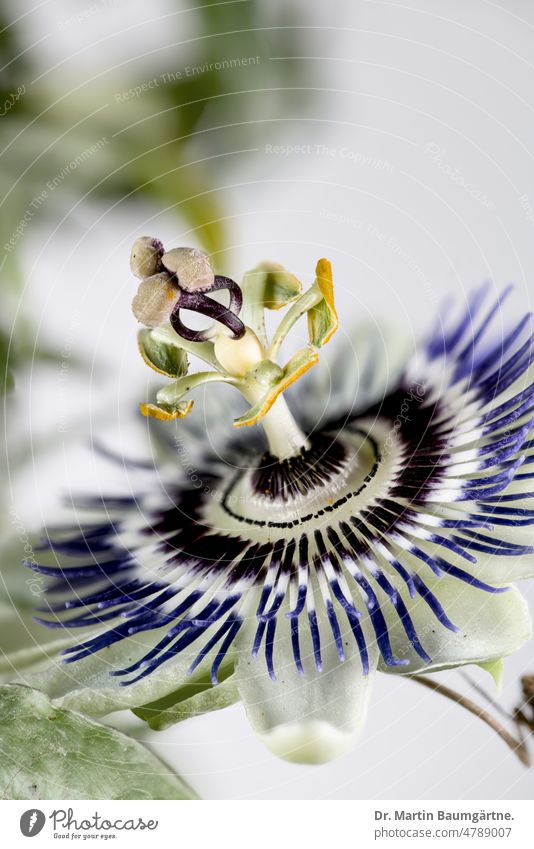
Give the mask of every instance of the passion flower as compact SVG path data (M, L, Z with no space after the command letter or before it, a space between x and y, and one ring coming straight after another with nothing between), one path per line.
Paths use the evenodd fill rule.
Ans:
M279 265L265 262L246 275L241 288L227 277L208 280L205 263L187 265L187 307L211 315L215 322L209 331L190 332L173 311L165 325L140 332L139 347L147 364L174 380L140 408L144 416L181 420L192 411L192 390L218 381L240 391L250 407L233 419L240 438L231 440L224 459L203 440L195 475L177 465L163 486L158 479L133 496L86 501L96 517L82 529L61 532L48 545L71 562L60 566L28 565L54 578L45 625L93 630L63 652L70 673L42 673L38 683L67 704L97 714L132 706L138 714L179 718L242 699L252 726L271 750L292 761L319 762L337 756L354 744L363 725L375 671L408 675L474 663L493 668L530 637L531 624L526 604L511 582L534 574L531 542L534 507L532 486L534 391L532 374L533 338L528 315L502 334L501 299L485 311L488 288L479 289L458 319L435 330L405 365L380 386L378 359L372 358L364 375L359 368L360 338L342 347L327 383L312 374L292 394L292 412L283 393L318 361L318 352L338 327L330 263L319 260L313 285L303 294L298 280ZM298 320L307 317L309 343L280 364L280 347ZM264 309L289 307L270 341L265 330ZM164 273L173 275L179 288L181 255L173 254ZM188 353L205 361L210 369L189 375ZM179 423L181 445L194 445L188 421ZM231 300L226 307L208 296L225 285ZM198 289L190 273L197 266L202 272ZM259 444L255 431L262 424L266 444ZM150 275L144 285L161 285Z

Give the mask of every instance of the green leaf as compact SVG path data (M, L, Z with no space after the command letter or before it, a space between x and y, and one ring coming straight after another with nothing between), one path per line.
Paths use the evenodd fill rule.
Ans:
M142 329L138 335L138 342L139 350L144 361L155 371L168 377L178 378L187 374L188 368L188 360L187 353L181 348L164 341L149 329Z
M78 713L54 707L43 693L17 684L0 686L0 796L5 799L156 799L190 800L197 798L191 788L164 763L140 743L120 732L89 719Z
M0 391L0 394L7 394L12 391L15 387L15 381L14 376L12 372L7 369L4 373L4 377Z
M213 686L210 675L206 674L194 681L189 682L175 692L161 699L132 710L134 714L148 723L149 727L153 730L163 730L186 719L225 708L240 700L233 673L233 664L229 664L226 670L220 668L219 673L220 684Z

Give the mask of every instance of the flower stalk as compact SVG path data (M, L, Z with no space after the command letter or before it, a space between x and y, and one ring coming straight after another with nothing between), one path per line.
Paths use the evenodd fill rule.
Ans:
M421 675L412 675L410 679L453 701L480 719L486 724L503 740L524 766L529 767L533 764L524 739L516 739L493 715L472 700L449 687Z

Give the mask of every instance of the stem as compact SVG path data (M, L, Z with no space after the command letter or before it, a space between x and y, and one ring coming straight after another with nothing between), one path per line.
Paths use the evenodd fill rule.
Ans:
M261 420L268 441L270 453L281 461L297 455L303 450L307 450L310 446L307 439L299 427L290 411L284 398L280 395L269 411Z
M322 300L322 294L316 284L307 291L293 304L280 323L273 337L267 356L274 361L275 361L282 344L287 335L297 321L314 306Z
M208 371L204 372L197 372L191 375L186 375L163 388L157 394L157 402L172 405L176 404L188 393L199 386L214 382L222 382L237 385L236 379L230 376L226 376L217 371Z
M254 302L254 301L249 302L245 297L241 314L241 321L255 333L264 349L267 350L269 344L265 324L265 309L263 303Z
M467 673L460 671L460 676L480 695L505 719L510 719L510 716L504 708L481 686L470 677Z
M495 731L498 735L516 755L525 766L531 767L531 760L524 741L518 740L502 726L500 722L496 719L487 711L466 697L454 690L444 685L430 679L424 676L413 675L409 678L455 702L479 718Z

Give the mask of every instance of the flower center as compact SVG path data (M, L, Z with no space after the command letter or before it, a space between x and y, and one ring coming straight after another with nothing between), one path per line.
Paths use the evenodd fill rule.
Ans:
M139 332L139 351L145 362L157 372L175 380L156 394L156 403L141 403L140 410L143 415L165 421L183 418L191 411L194 402L184 397L199 386L214 382L222 382L238 390L251 406L244 414L234 419L234 425L240 428L262 423L272 456L282 461L297 457L310 447L282 397L286 389L318 362L318 349L328 342L338 327L338 317L335 309L331 265L326 259L318 260L314 283L304 293L298 279L276 263L264 263L246 274L241 287L229 277L214 275L209 256L193 248L175 248L166 252L159 240L141 236L133 246L131 262L132 272L142 280L132 304L135 317L150 329ZM296 323L307 316L309 344L295 352L285 364L278 363L277 359L285 339ZM185 310L200 313L213 319L215 324L205 330L194 330L183 323L181 312ZM288 308L270 341L266 334L265 309ZM189 353L211 365L210 370L189 374ZM209 296L213 292L227 290L230 304L225 306ZM272 485L264 475L260 475L259 484ZM289 466L279 472L287 479Z
M284 535L284 531L294 533L294 528L311 524L315 527L352 513L360 503L369 505L370 489L377 495L385 494L390 481L398 446L393 442L391 451L385 457L379 446L388 435L377 433L377 423L365 420L339 434L322 433L311 438L310 447L294 457L279 462L267 452L255 467L237 472L227 485L216 491L205 505L203 520L224 533L245 534L259 542L271 540L273 533ZM373 426L373 436L369 435Z

